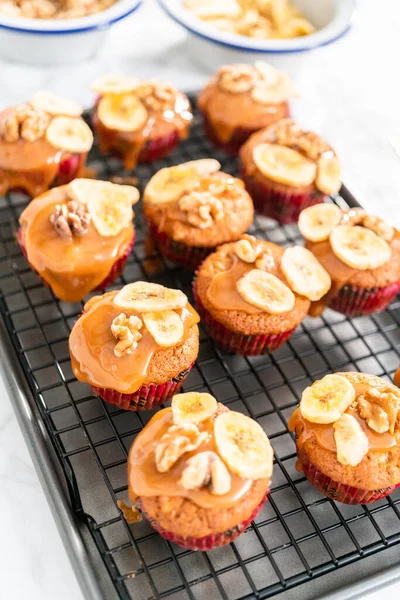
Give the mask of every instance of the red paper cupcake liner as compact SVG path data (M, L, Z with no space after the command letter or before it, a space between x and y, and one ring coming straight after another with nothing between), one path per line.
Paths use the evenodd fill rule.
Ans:
M151 517L141 508L139 499L138 505L144 515L153 527L163 538L184 548L197 551L206 551L229 544L240 535L244 532L261 509L267 499L270 490L268 490L260 503L253 511L249 518L243 521L234 527L222 533L212 534L200 538L189 536L180 536L170 531L167 531L160 526L156 520Z
M139 156L139 162L141 163L152 162L160 159L171 153L179 143L180 140L179 131L173 131L167 135L148 140L144 146Z
M267 184L262 184L254 179L254 177L245 175L242 168L241 175L247 190L253 201L255 210L258 213L276 220L282 224L287 224L297 222L301 211L308 207L322 202L326 196L322 192L300 193L292 191L288 188L284 193Z
M82 174L84 168L86 163L87 153L75 153L69 155L65 158L61 160L56 178L53 184L58 186L67 184Z
M219 322L206 310L202 304L196 289L196 277L193 283L193 292L199 315L201 319L201 323L209 336L220 346L225 350L241 355L254 356L269 353L275 350L289 339L295 330L295 328L278 334L254 335L245 335L232 331Z
M325 475L314 466L308 459L308 457L297 449L297 453L302 466L303 471L308 481L327 497L338 502L351 505L368 504L382 499L392 493L396 488L400 486L400 483L390 487L386 488L369 491L343 484L336 481Z
M363 288L350 285L346 285L342 287L337 295L330 301L329 306L334 310L348 316L356 316L367 315L384 310L396 296L400 291L400 281L384 287L370 288Z
M215 247L202 247L188 246L175 241L164 233L158 230L157 227L150 222L148 222L148 228L161 254L170 261L192 270L196 269L205 259L209 255L215 251Z
M149 410L157 407L177 393L186 379L194 364L193 362L190 367L171 380L162 384L153 384L141 386L136 392L129 394L125 394L112 389L90 386L94 393L101 397L105 401L111 404L115 405L124 410L139 411Z

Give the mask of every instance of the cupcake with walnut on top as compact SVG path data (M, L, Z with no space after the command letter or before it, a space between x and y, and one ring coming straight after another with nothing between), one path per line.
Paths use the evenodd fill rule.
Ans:
M171 407L158 412L136 438L130 450L128 461L128 484L130 501L141 510L162 537L185 548L204 551L228 544L245 531L266 500L273 466L273 452L270 442L260 425L245 415L230 410L215 400L210 394L193 392L173 396ZM135 516L120 502L121 507L127 518Z
M126 169L134 169L138 163L152 162L168 155L174 150L181 140L187 137L192 118L191 108L187 96L169 84L151 80L138 80L134 78L121 76L111 76L98 79L91 86L98 96L92 115L92 123L97 135L101 152L113 154L121 158Z
M81 117L83 109L74 102L54 95L49 92L42 91L35 94L29 102L3 110L0 114L0 194L2 195L10 191L20 191L32 196L41 194L52 186L66 184L83 174L87 155L93 144L93 134Z
M368 214L362 209L357 208L344 211L332 204L323 204L308 208L300 214L299 228L306 241L306 246L316 257L331 275L332 286L328 293L313 309L313 314L318 314L327 306L348 316L367 315L384 310L400 290L400 233L378 216Z
M291 119L283 119L277 123L254 134L243 146L240 151L241 173L247 189L253 200L256 211L283 224L296 222L301 211L309 206L322 202L326 196L337 193L341 186L341 175L340 164L332 147L316 134L302 129Z
M363 373L346 372L328 375L304 390L299 407L289 420L289 429L295 432L298 461L298 469L303 471L308 480L330 499L349 504L367 504L384 498L400 485L400 427L398 418L400 405L400 390L381 378Z
M289 98L296 95L295 88L288 77L265 62L256 61L254 66L242 64L235 64L222 67L212 78L198 96L198 106L203 117L203 122L206 134L212 143L230 153L236 154L244 142L255 132L289 116Z
M318 300L329 290L331 283L329 275L312 254L303 247L297 246L285 249L275 244L246 235L237 242L224 245L206 259L199 269L193 285L195 300L204 327L210 336L226 350L243 355L257 355L273 351L289 339L295 329L306 316L310 307L311 300Z
M189 268L196 268L218 245L238 239L252 223L254 214L252 201L245 189L242 181L220 171L220 163L213 159L201 159L172 167L163 169L153 176L144 191L144 213L147 220L150 232L162 254L171 261Z

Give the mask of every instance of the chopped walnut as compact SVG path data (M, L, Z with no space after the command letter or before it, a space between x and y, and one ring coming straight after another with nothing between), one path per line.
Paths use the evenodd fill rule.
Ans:
M114 337L118 340L114 348L114 355L120 358L125 355L130 354L135 350L142 336L140 333L143 323L139 317L132 315L128 318L125 313L120 313L112 322L111 327L111 331Z
M389 421L387 413L378 405L372 403L366 399L364 395L363 395L358 398L358 408L360 417L366 421L368 426L372 429L378 433L383 433L389 430Z
M155 111L164 111L170 108L171 110L174 106L176 98L176 91L172 86L158 82L146 81L137 89L137 93L140 99L148 110Z
M276 140L279 145L290 146L296 146L299 139L304 132L296 123L293 119L282 119L276 124L274 128L275 132Z
M233 93L243 93L252 89L257 81L261 77L257 70L253 67L248 65L236 64L238 65L222 66L218 73L218 78L219 86L224 90Z
M320 157L320 156L329 152L333 154L333 152L329 145L316 134L312 132L304 131L298 126L294 120L290 119L283 119L274 126L276 141L279 145L286 146L301 150L312 160L317 161Z
M333 153L329 145L316 134L312 132L303 132L303 134L298 138L297 142L297 146L311 159L315 161L323 154L329 152Z
M46 113L42 111L34 109L27 104L24 104L17 107L1 124L0 133L6 142L17 142L20 138L26 141L31 142L41 138L44 134L50 121L50 116Z
M205 451L197 454L188 459L179 482L186 490L196 490L207 486L212 494L217 495L223 495L229 492L231 488L231 477L227 468L219 456L215 452L209 451Z
M212 192L205 191L203 192L199 192L192 190L180 198L179 203L179 209L185 212L188 223L197 228L201 229L205 229L212 226L215 221L221 220L224 216L224 207L222 201L214 196Z
M80 237L87 233L91 219L90 214L85 206L71 199L67 204L57 204L53 212L50 217L50 221L59 236L71 240L73 236Z
M235 244L235 248L234 250L239 259L247 263L255 263L255 267L258 269L267 270L272 270L276 264L271 253L264 248L262 244L257 243L256 237L245 235Z
M171 426L166 433L162 436L155 449L155 457L156 467L159 472L167 472L184 453L194 450L209 437L207 432L200 432L196 424L185 424L179 426L177 425Z
M388 242L391 241L394 235L394 228L378 216L368 214L361 208L350 209L347 213L344 213L341 222L343 224L354 226L359 225L371 230Z
M389 430L392 435L395 428L400 406L400 397L391 391L387 391L371 387L364 394L360 395L357 401L357 407L361 418L365 419L369 427L378 433L382 433Z

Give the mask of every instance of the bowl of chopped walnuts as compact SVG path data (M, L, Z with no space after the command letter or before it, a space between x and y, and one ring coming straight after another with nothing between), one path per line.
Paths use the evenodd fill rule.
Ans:
M0 0L0 56L5 59L32 64L50 65L73 64L80 63L94 56L101 46L110 26L133 13L140 5L143 0Z
M345 34L350 27L355 7L355 0L158 0L159 4L169 16L187 30L189 42L188 49L194 60L211 71L220 65L236 62L253 62L257 60L266 60L278 67L286 67L293 62L293 55L332 43Z

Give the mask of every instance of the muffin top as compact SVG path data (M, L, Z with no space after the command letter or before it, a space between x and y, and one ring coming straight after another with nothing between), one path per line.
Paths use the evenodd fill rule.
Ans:
M0 195L4 194L10 189L22 188L34 196L48 189L57 174L59 163L66 153L87 153L93 144L93 134L81 117L83 109L74 102L58 97L44 90L35 94L29 102L8 108L0 113Z
M327 301L336 294L340 288L348 283L355 286L366 288L382 287L400 281L400 233L378 216L368 214L362 209L356 208L344 211L332 204L320 204L303 210L299 218L299 228L306 241L306 247L310 249L329 273L332 279L332 288L328 295Z
M254 66L243 64L235 64L221 67L198 96L198 106L211 122L220 140L224 142L229 141L236 128L255 130L267 126L272 122L288 115L288 107L287 102L289 98L297 94L293 84L287 75L264 62L257 61Z
M188 301L184 293L179 290L170 289L158 284L145 282L135 282L125 286L119 291L114 291L92 298L86 303L82 314L75 324L70 334L69 345L73 371L77 379L97 387L110 389L127 394L137 391L142 385L164 383L189 368L196 358L198 350L198 327L199 317Z
M331 146L315 133L301 129L292 119L281 119L280 121L252 135L240 150L240 158L246 175L269 179L283 185L296 188L300 191L310 191L314 189L328 195L338 192L341 186L341 173L339 160Z
M151 223L175 241L191 246L212 248L220 244L237 239L252 224L254 211L252 200L244 188L242 181L220 171L220 163L214 159L201 159L161 170L152 177L144 191L144 213Z
M105 279L114 263L125 252L132 240L134 233L132 221L133 214L132 205L139 200L139 192L135 187L118 185L107 182L84 179L77 179L67 185L58 187L44 193L31 201L20 217L21 231L21 241L31 265L49 284L58 297L71 302L80 300Z
M188 499L199 507L208 509L232 507L248 493L255 481L261 480L265 483L264 495L272 474L273 462L273 452L270 442L260 425L245 415L229 410L217 402L214 397L207 393L190 392L173 396L171 407L158 412L136 438L130 450L128 461L128 478L131 503L153 497L182 497Z
M400 422L398 417L400 405L400 389L377 376L354 372L344 372L325 376L304 391L299 405L289 422L289 430L295 431L300 452L304 451L310 462L326 475L339 482L366 490L372 490L385 488L400 482Z
M245 335L278 334L292 329L298 325L306 315L310 306L310 300L317 300L327 292L330 286L330 277L310 252L299 246L285 249L272 243L245 234L238 242L223 245L205 260L199 269L196 284L196 293L202 305L213 317L231 330Z

